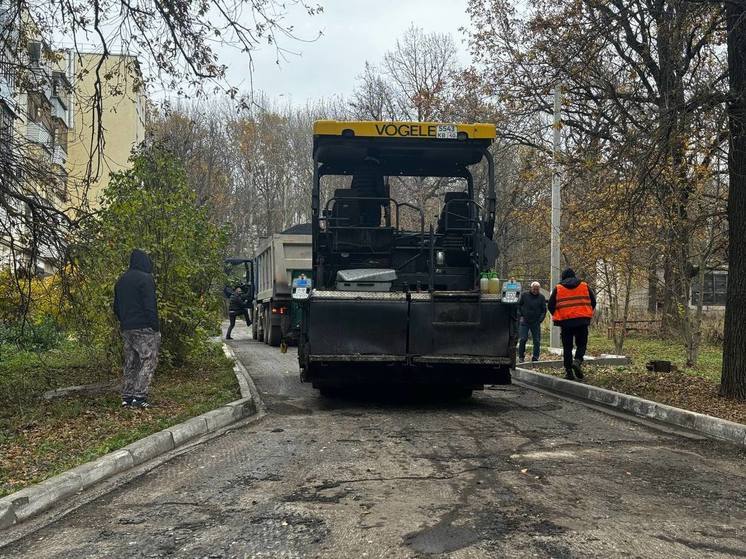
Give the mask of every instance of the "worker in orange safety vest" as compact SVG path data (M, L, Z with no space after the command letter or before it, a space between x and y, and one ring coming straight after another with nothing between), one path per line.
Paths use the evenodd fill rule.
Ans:
M561 337L563 349L563 357L565 372L565 379L569 380L584 379L582 364L587 347L589 327L596 304L595 294L586 282L579 280L572 269L568 268L562 272L560 282L551 293L548 303L548 309L552 316L554 325L561 327ZM575 348L575 355L573 359L573 344Z

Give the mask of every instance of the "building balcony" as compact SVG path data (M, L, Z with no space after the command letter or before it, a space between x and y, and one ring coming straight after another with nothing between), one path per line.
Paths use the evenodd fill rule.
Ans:
M52 159L52 163L60 166L64 168L67 160L67 154L63 147L57 144L54 148Z
M16 116L20 116L20 111L15 93L15 78L11 75L5 75L0 73L0 101L4 103L13 113Z
M55 96L52 99L51 106L52 116L55 117L68 124L68 111L66 106L61 101L59 97Z
M39 65L30 67L31 71L29 89L42 95L46 98L47 102L51 102L53 94L53 86L52 75L48 69L41 65Z
M51 152L52 150L52 138L51 134L41 123L33 122L29 122L27 126L27 139L31 142L42 145L46 149Z

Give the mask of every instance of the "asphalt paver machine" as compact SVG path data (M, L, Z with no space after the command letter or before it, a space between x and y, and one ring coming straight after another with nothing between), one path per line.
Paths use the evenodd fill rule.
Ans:
M317 121L314 125L312 211L312 288L303 290L303 309L299 345L300 378L325 392L391 382L448 388L464 396L486 384L510 383L510 368L515 366L517 312L515 304L504 302L500 294L480 293L479 276L493 266L498 252L493 238L496 198L493 159L488 149L495 137L494 124L463 124ZM454 187L443 194L437 220L426 226L425 208L392 198L389 186L393 177L441 177ZM480 203L471 170L481 165L487 185ZM347 188L321 189L330 176L347 176Z

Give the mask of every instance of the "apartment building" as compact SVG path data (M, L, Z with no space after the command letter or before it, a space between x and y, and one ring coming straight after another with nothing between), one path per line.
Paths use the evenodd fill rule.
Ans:
M9 189L25 190L44 203L72 216L81 208L96 208L111 173L128 168L131 150L144 140L144 115L145 101L139 64L135 57L114 55L101 62L100 54L51 51L43 41L12 36L20 27L20 15L1 9L8 4L0 0L0 31L5 39L0 44L7 46L0 54L0 178ZM5 197L0 209L0 267L18 263L19 258L27 257L30 263L29 208L17 199ZM53 273L56 258L51 247L40 246L33 263L36 273ZM94 104L97 80L101 91L100 104Z
M0 211L0 265L7 265L21 258L30 259L31 234L29 224L32 220L29 207L21 201L25 198L34 198L47 207L62 208L67 201L67 136L70 123L70 100L71 88L69 52L52 52L42 40L33 34L34 25L22 25L22 15L12 4L0 1L0 86L0 174L4 195ZM33 264L39 273L50 273L53 269L55 255L52 248L41 243L37 247ZM24 36L19 31L23 28Z
M130 167L129 159L133 149L145 139L145 111L146 101L139 62L136 57L127 55L110 55L104 59L100 53L76 53L72 58L72 73L75 77L72 118L68 138L67 169L78 203L87 203L89 208L96 209L100 204L100 195L108 183L111 174ZM95 103L97 82L101 92L100 104Z

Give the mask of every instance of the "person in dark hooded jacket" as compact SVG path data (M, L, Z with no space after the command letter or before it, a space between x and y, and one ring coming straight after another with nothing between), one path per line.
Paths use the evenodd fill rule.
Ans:
M150 408L147 400L149 386L156 368L161 339L157 306L156 290L152 270L152 264L148 254L136 248L131 252L129 269L120 277L115 286L113 308L119 322L124 345L124 373L122 397L122 406Z
M569 380L583 379L582 364L587 347L589 326L596 306L596 295L586 282L579 280L572 269L568 268L562 272L560 282L551 293L548 303L548 309L552 316L554 325L561 328L561 337L563 348L563 360L566 373L565 378ZM573 359L573 345L575 345L575 355Z
M226 334L226 339L232 339L231 334L235 325L237 316L243 316L246 322L247 327L251 325L251 321L248 307L240 286L235 288L235 289L229 300L229 316L230 324Z

